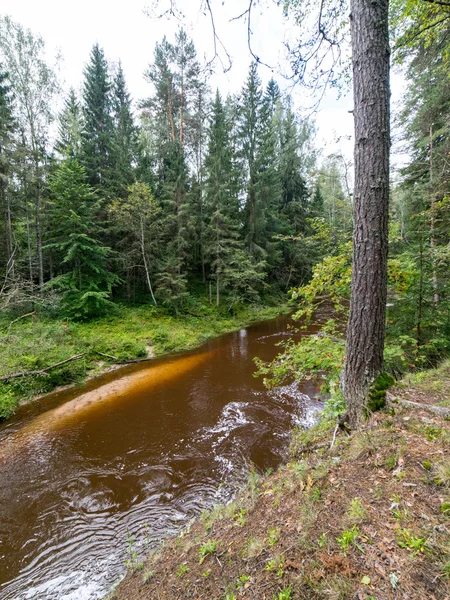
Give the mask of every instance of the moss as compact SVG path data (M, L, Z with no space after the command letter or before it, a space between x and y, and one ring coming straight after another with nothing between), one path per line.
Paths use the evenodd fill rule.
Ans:
M384 372L379 374L375 381L372 384L369 389L369 399L367 407L369 414L380 410L385 407L386 397L386 390L396 382L393 377L387 373Z

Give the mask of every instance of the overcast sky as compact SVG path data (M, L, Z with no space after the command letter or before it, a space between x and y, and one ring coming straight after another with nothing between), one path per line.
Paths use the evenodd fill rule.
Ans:
M134 0L121 1L101 0L79 0L72 2L61 0L1 0L1 14L9 16L45 39L50 59L59 51L63 58L60 75L66 89L70 86L80 89L84 65L88 60L92 45L97 42L104 48L107 58L114 62L121 60L130 91L134 99L138 100L151 94L151 88L142 75L153 58L154 45L166 34L171 40L180 23L173 19L157 19L147 16L146 9L152 1ZM242 0L212 0L218 33L233 61L232 69L224 75L218 63L210 83L212 87L219 87L223 93L238 91L245 80L251 59L247 43L247 30L244 20L230 22L230 18L239 14L245 6ZM288 85L279 72L288 70L284 57L283 41L292 26L283 19L280 8L268 0L265 6L254 9L252 25L252 43L255 53L266 63L273 67L273 71L265 67L260 67L260 75L265 82L273 75L282 87ZM336 92L331 90L323 100L319 111L311 116L318 128L317 145L323 149L323 155L339 151L352 158L352 141L347 138L353 134L352 102L350 93L338 101ZM195 43L199 57L209 59L213 54L213 37L209 16L199 12L200 0L179 0L178 4L186 14L184 24ZM296 105L312 106L304 90L297 88L294 93ZM402 95L403 82L395 77L393 88L394 100Z

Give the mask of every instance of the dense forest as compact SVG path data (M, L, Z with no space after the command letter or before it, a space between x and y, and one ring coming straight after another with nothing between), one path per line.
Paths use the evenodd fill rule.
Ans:
M316 250L305 246L304 239L314 233L317 218L341 225L343 215L350 230L349 198L344 192L339 158L330 158L317 177L312 124L300 118L291 102L271 79L264 90L256 63L252 64L240 94L226 97L208 87L207 74L199 63L194 44L182 28L171 42L165 38L155 47L153 60L144 74L153 95L133 105L121 65L110 65L100 45L95 44L85 67L81 94L71 88L58 115L54 110L62 93L55 72L44 59L44 40L5 17L0 21L1 81L1 280L1 309L13 310L40 307L74 319L93 318L111 310L114 302L151 302L177 312L187 308L190 294L205 295L209 301L232 310L238 305L258 301L270 286L282 291L306 282L318 257Z

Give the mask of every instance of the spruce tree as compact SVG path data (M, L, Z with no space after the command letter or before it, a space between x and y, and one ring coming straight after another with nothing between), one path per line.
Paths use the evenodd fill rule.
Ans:
M127 188L133 183L135 175L135 164L138 153L138 133L133 119L131 98L127 88L124 73L120 62L113 82L112 95L112 113L114 125L113 148L113 154L114 162L112 174L113 178L112 184L114 188L116 196L123 197L126 193Z
M86 170L88 183L95 188L100 190L102 195L111 196L113 153L113 121L111 116L112 100L111 83L104 51L96 43L92 49L89 63L86 67L84 73L83 100L83 110L84 126L82 136L82 163Z
M82 121L81 107L76 95L75 90L71 88L67 97L65 100L64 107L59 117L58 138L55 145L56 150L62 157L79 157L81 149L82 133L83 126Z
M211 273L215 281L216 291L216 305L220 306L221 291L225 292L231 300L229 304L233 305L240 301L255 300L258 296L256 288L261 282L263 275L260 268L253 265L239 238L239 198L233 185L233 158L229 132L225 117L225 112L219 92L217 91L213 106L209 134L208 153L205 160L205 207L207 218L205 238Z
M261 258L265 257L265 252L258 239L258 233L264 226L265 215L257 194L257 154L262 135L261 124L262 93L261 82L257 72L257 64L252 62L246 83L242 91L240 99L239 124L239 132L243 161L246 177L245 229L246 243L251 255L255 258Z
M282 203L282 187L279 168L280 150L279 124L282 117L282 106L279 88L273 79L269 83L262 101L260 117L261 121L261 135L260 144L257 150L257 167L256 196L260 208L259 212L263 217L258 225L257 238L259 245L264 249L269 271L272 277L276 278L279 272L280 262L282 258L281 247L278 237L283 233L283 226L280 214Z
M85 171L75 158L67 158L61 164L54 175L50 177L51 204L49 217L51 222L51 236L46 247L58 257L60 266L58 275L52 281L50 285L59 289L63 293L62 307L70 317L77 319L91 318L102 314L113 306L109 300L112 288L118 281L118 277L109 271L107 261L111 254L111 249L101 244L99 227L95 224L101 203L97 194L87 182Z

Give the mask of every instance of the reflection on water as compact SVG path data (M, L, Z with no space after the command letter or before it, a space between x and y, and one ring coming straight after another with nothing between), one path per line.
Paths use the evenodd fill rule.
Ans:
M285 386L269 393L253 375L255 369L252 359L256 355L268 361L280 351L274 344L285 338L290 318L283 317L213 340L199 350L172 358L129 367L90 383L81 390L55 394L23 409L18 417L0 431L0 598L7 600L91 600L103 597L125 569L127 533L134 535L139 552L146 553L165 536L173 533L205 507L231 498L250 464L261 470L276 466L285 456L289 433L293 425L310 426L321 406L314 399L314 387Z

